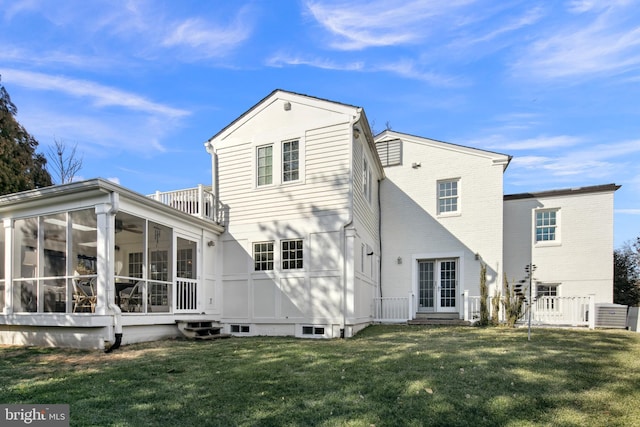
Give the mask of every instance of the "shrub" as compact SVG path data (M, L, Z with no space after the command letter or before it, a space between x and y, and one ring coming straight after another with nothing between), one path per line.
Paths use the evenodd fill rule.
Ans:
M524 304L523 306L523 297L516 295L514 286L509 283L505 274L504 279L504 297L503 304L505 311L506 324L510 327L514 327L519 318L523 315Z

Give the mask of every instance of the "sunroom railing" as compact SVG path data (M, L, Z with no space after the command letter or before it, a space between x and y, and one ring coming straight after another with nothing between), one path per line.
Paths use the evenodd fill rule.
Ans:
M219 201L213 193L206 186L200 185L195 188L163 192L158 191L154 194L147 196L164 204L194 216L213 221L218 223L222 223L222 212Z

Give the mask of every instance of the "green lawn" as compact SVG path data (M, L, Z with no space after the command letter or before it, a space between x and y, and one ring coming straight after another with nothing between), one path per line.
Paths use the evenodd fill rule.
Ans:
M520 426L537 425L570 426L640 426L640 334L624 331L535 329L529 343L526 329L445 327L374 326L347 340L305 340L267 337L237 338L207 342L175 340L125 346L111 354L59 349L0 347L0 403L70 403L71 425L126 426L379 426Z

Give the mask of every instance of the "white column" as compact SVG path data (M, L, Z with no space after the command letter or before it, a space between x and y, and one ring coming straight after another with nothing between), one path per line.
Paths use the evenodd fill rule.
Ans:
M2 232L5 232L5 245L4 249L5 255L4 263L5 269L5 287L4 291L5 303L4 307L0 307L0 310L4 308L4 314L13 314L13 283L12 279L13 275L13 259L14 255L13 246L13 220L10 218L4 218L4 226Z
M114 301L114 273L115 269L114 260L114 243L112 240L112 233L115 223L115 214L112 210L112 205L107 203L96 205L95 210L97 218L97 275L96 292L97 296L95 313L103 315L107 313L107 304Z

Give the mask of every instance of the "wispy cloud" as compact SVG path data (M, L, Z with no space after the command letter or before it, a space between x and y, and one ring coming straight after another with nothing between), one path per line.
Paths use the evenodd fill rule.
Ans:
M565 135L560 135L556 136L540 136L533 138L518 140L505 140L505 136L494 136L491 143L483 145L487 147L487 148L505 150L528 150L551 149L559 149L574 146L580 143L582 139L577 137Z
M141 96L115 88L89 81L14 69L5 69L0 72L8 82L31 89L55 91L76 97L92 99L94 105L98 107L119 107L152 114L158 114L172 118L177 118L188 115L188 111L171 107L151 101Z
M301 55L291 55L283 53L277 53L267 59L266 65L273 67L281 67L286 65L293 66L302 65L326 70L345 71L354 71L370 73L379 72L385 72L394 74L408 79L422 81L430 84L434 86L445 87L460 87L468 84L465 79L458 77L439 74L435 72L422 70L419 64L412 60L388 61L382 64L368 64L364 61L353 61L341 62L338 60L326 58L313 57Z
M226 26L222 27L201 18L191 18L178 22L170 23L161 42L161 46L185 48L190 50L189 55L193 57L222 57L245 42L250 36L252 32L252 27L246 17L248 13L246 8L241 10L235 18Z
M348 71L363 71L365 68L365 64L359 61L342 63L332 59L315 57L307 57L300 55L291 55L284 53L276 53L266 60L266 65L273 67L281 67L287 65L291 65L295 66L300 65L329 70Z
M636 215L640 215L640 209L616 209L615 208L614 213L619 214Z
M311 16L334 37L330 44L331 48L343 50L357 50L373 47L413 44L423 40L429 32L429 23L438 20L451 11L472 2L468 0L432 1L427 2L419 0L404 2L400 8L397 3L379 0L371 2L332 2L308 1L305 6Z
M632 2L612 2L603 7L601 3L582 1L572 3L570 11L580 14L579 19L573 20L571 24L563 26L558 30L535 40L531 45L524 49L521 58L513 65L519 73L550 79L600 75L614 75L640 69L640 31L638 7ZM554 31L549 26L547 31Z
M527 155L520 157L515 157L511 163L511 172L515 177L515 181L522 181L526 179L531 183L549 179L558 182L577 182L582 183L599 179L621 179L621 170L632 166L626 163L627 158L640 152L640 141L622 141L617 143L603 144L570 150L565 150L562 155L554 156Z

